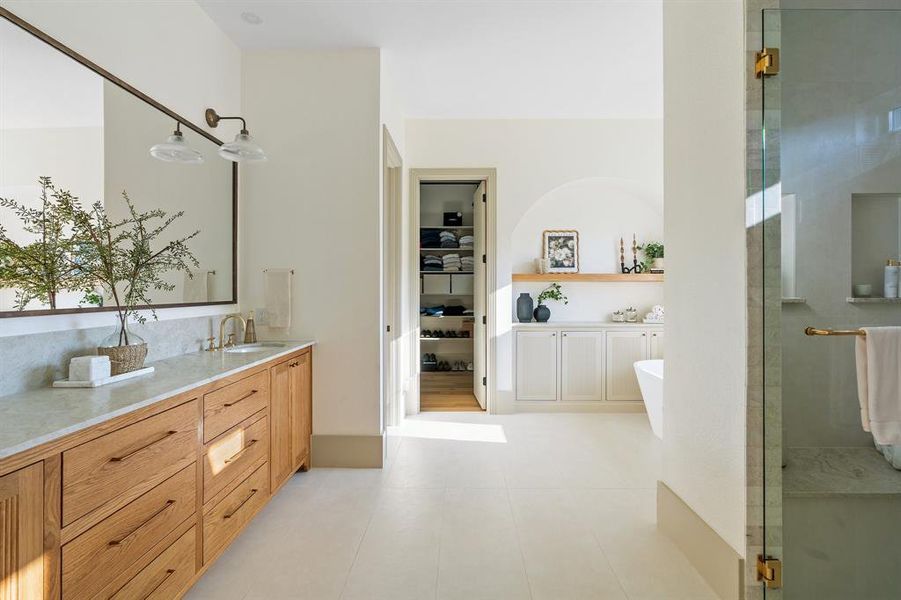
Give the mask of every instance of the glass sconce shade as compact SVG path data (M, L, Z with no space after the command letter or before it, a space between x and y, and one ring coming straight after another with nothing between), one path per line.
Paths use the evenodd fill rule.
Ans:
M255 162L267 160L267 157L260 146L256 143L246 130L243 130L236 136L234 141L223 144L219 149L218 154L225 159L237 162Z

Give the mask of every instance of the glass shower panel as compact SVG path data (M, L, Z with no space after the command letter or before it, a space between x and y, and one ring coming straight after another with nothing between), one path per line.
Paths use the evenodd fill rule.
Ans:
M748 259L761 265L764 415L763 468L764 554L783 559L783 588L766 590L766 598L835 600L901 598L901 470L901 445L877 448L863 418L858 387L856 344L868 346L870 370L882 349L865 343L861 328L901 326L901 299L884 296L885 261L901 258L901 12L877 10L763 10L763 47L779 48L780 72L763 80L763 151L760 177L762 248ZM901 377L901 360L895 355L877 377ZM865 407L887 400L873 393Z

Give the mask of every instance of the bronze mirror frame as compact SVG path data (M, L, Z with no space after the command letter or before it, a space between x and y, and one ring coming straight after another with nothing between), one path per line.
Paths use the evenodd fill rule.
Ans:
M222 141L199 127L189 120L173 111L57 40L4 8L0 7L0 17L56 49L108 81L116 85L196 133L217 145L222 145ZM179 303L171 303L155 305L143 305L136 307L142 310L192 307L236 304L238 296L237 245L238 219L238 163L232 163L232 298L228 300L209 302ZM114 306L74 308L0 311L0 318L28 317L116 311Z

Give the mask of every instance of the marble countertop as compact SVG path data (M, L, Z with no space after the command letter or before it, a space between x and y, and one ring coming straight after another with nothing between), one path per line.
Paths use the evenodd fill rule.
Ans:
M591 327L616 328L645 328L652 327L661 328L665 325L658 323L644 323L638 322L634 323L606 321L597 321L593 322L587 321L574 321L570 322L564 321L558 321L522 323L513 321L513 328L549 328L556 329L582 327L587 328Z
M316 341L279 341L284 347L267 347L263 351L250 353L199 352L178 356L148 364L155 367L155 373L96 388L43 388L6 396L0 397L0 460L147 406L178 394L313 345Z
M792 447L786 449L786 465L783 471L783 492L786 497L833 497L838 496L901 495L901 471L895 470L874 447Z

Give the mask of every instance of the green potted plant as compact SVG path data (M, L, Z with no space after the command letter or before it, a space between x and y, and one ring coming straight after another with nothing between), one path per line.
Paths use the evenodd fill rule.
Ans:
M59 197L60 211L71 228L71 263L77 266L77 289L84 290L88 301L98 302L95 290L98 285L115 306L118 323L115 332L100 344L98 354L110 356L112 375L142 368L147 352L145 341L129 330L129 320L145 323L147 317L138 311L139 306L148 306L153 318L157 318L149 295L151 291L172 291L175 286L164 279L164 275L172 270L188 272L199 264L186 243L199 234L199 230L188 235L160 244L159 239L170 225L183 215L183 211L169 215L163 210L138 211L124 191L122 197L127 207L127 215L114 221L109 217L102 202L96 202L88 208L83 208L71 194Z
M649 242L639 247L647 260L642 263L643 271L648 271L649 269L662 272L664 269L664 247L663 243L657 242ZM646 261L650 261L650 268Z
M568 299L563 293L560 283L553 283L539 294L537 299L538 305L534 310L534 316L537 322L546 322L549 320L551 313L545 302L551 300L561 302L568 305Z
M35 301L56 310L58 295L65 290L79 290L79 268L69 260L72 250L72 241L69 235L67 216L61 212L61 202L70 197L69 192L57 189L49 177L41 177L39 181L41 188L41 200L39 208L31 208L12 199L0 198L0 207L8 209L19 218L21 234L13 236L0 224L0 287L16 289L15 308L23 311L30 302ZM13 237L26 237L34 241L18 243Z

